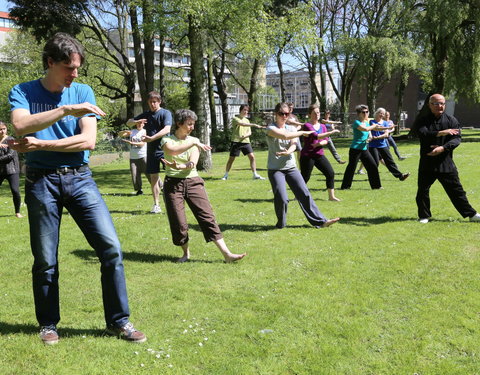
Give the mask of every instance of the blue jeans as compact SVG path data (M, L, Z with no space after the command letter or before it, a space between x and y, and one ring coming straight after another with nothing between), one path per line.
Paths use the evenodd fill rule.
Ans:
M128 322L129 310L121 247L108 209L99 192L88 167L84 167L82 171L75 171L64 174L31 168L27 168L25 183L25 200L28 210L31 247L34 260L32 271L33 287L36 317L41 326L56 324L60 321L58 278L59 278L58 257L59 232L63 208L67 209L96 253L101 263L101 280L105 319L107 326L122 326Z

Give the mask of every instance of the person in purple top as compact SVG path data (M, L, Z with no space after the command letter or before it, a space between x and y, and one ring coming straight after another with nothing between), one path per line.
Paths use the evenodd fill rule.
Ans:
M326 185L328 193L328 197L330 201L341 201L335 196L334 187L334 170L325 155L323 147L328 145L329 136L339 132L338 130L327 131L326 125L319 122L320 118L320 111L318 105L314 104L309 107L310 122L305 123L302 130L313 131L313 133L304 138L304 145L301 152L300 159L300 167L302 176L306 183L308 183L314 166L323 173L326 179Z

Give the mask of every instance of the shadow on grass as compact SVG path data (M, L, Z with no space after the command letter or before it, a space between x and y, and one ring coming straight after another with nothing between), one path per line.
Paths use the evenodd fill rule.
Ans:
M246 203L258 203L269 202L273 202L273 198L267 199L259 199L249 198L247 199L243 198L239 198L241 199L236 199L234 200L239 202Z
M272 225L258 225L236 224L220 224L220 228L222 232L226 232L229 230L233 230L247 232L261 232L275 230L282 230ZM301 228L314 228L308 224L303 225L287 225L286 229ZM195 225L189 225L196 230L200 230L199 226L194 224Z
M417 221L417 218L412 217L394 218L387 216L382 216L380 217L371 218L363 217L342 217L339 223L344 224L348 224L358 226L366 226L382 224L387 223L402 222Z
M129 261L145 263L154 263L165 262L178 263L177 261L179 257L163 254L153 254L134 252L123 252L123 256L124 260ZM72 254L88 262L97 263L99 262L97 256L93 250L79 250L81 249L72 251ZM190 259L189 262L198 263L215 263L222 262L222 260L216 261L196 259Z
M39 330L38 325L30 324L14 324L0 321L0 335L21 334L38 334ZM100 337L104 334L104 330L96 329L81 329L65 327L59 328L59 333L61 337L85 336Z

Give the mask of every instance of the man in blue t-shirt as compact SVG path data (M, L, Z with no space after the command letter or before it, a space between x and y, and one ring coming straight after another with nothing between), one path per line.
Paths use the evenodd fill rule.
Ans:
M170 133L172 122L172 117L171 112L160 107L162 102L160 94L155 91L151 91L148 95L148 105L150 110L138 115L132 119L128 120L127 125L133 126L140 122L143 123L147 134L143 139L147 144L147 160L146 171L151 187L154 203L151 213L160 213L161 211L159 204L159 196L162 182L159 176L161 159L163 159L164 155L160 145L161 138Z
M134 342L144 342L147 336L134 328L129 319L129 310L121 247L109 211L99 192L88 167L89 151L95 149L97 118L106 114L95 104L95 98L92 89L87 85L73 82L78 76L78 71L84 60L84 48L76 39L65 33L57 33L46 43L43 53L43 63L46 73L45 78L16 85L10 92L11 118L16 134L23 137L9 143L12 148L26 154L25 201L27 205L30 228L30 239L34 263L32 269L33 288L36 317L40 327L40 338L47 345L56 344L59 339L57 328L60 317L58 280L59 276L58 257L59 231L63 208L67 209L95 251L101 263L101 280L104 312L107 328L105 333Z

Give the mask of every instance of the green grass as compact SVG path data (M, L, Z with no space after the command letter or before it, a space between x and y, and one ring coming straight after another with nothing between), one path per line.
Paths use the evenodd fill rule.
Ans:
M172 245L166 215L150 215L151 195L132 196L127 160L119 161L94 168L95 178L111 212L124 250L126 274L133 323L148 335L148 342L138 345L100 336L104 326L98 263L93 252L68 214L64 215L61 232L60 256L61 320L59 327L61 342L52 348L40 344L34 315L30 273L31 261L27 219L14 219L8 184L0 188L0 348L0 374L376 374L480 374L480 280L480 225L463 219L455 210L438 182L433 187L431 193L434 220L425 226L417 222L415 201L418 143L407 141L399 144L401 151L409 157L398 164L401 170L412 172L412 177L400 183L381 166L381 175L384 191L371 191L365 176L356 176L351 191L336 191L341 202L328 202L323 177L315 170L309 185L317 204L327 217L341 216L341 222L327 229L315 229L309 226L296 202L292 202L288 215L288 227L282 230L272 229L275 221L269 181L252 181L246 157L236 159L228 181L220 181L228 153L213 154L214 169L203 174L209 196L229 247L236 252L248 251L248 256L238 264L226 265L213 244L206 244L190 212L192 261L185 264L173 263L182 252ZM478 185L478 143L464 143L454 154L464 187L473 206L480 209L480 189ZM259 173L266 176L266 151L256 151ZM338 187L345 167L333 162ZM347 142L339 141L341 156L348 158Z

